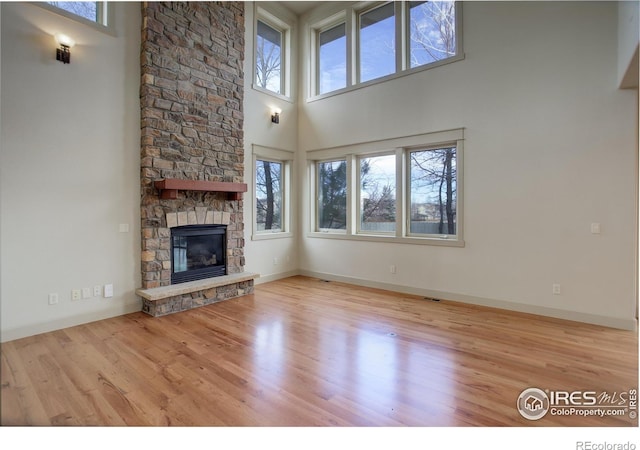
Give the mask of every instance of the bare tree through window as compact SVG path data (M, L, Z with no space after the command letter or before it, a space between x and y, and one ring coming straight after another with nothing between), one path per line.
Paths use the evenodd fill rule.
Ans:
M276 93L282 93L282 74L281 70L282 66L282 33L262 21L258 21L258 29L256 47L256 82L258 86Z
M46 3L76 15L87 19L93 22L96 22L98 18L97 15L98 11L97 6L97 2L71 1L50 1Z
M452 146L443 148L414 151L410 152L410 232L422 234L456 235L457 173L456 147Z
M258 231L275 230L282 230L282 189L283 163L264 160L256 160L256 222Z
M455 56L456 52L455 1L415 1L409 3L410 29L410 67L415 67Z
M318 182L318 197L317 224L319 229L346 229L346 215L347 205L346 201L347 189L347 183L346 160L322 162L317 164Z

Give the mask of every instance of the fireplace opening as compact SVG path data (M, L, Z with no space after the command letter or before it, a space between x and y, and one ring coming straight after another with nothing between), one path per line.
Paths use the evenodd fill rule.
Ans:
M171 228L171 262L172 269L171 284L176 284L213 277L227 275L226 252L226 225L189 225Z

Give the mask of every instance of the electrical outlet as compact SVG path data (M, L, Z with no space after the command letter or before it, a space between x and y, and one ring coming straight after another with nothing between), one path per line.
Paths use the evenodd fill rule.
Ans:
M96 284L93 288L93 296L95 297L99 297L101 294L101 286L97 285Z
M600 234L601 232L601 228L600 223L591 223L591 233L594 234Z
M81 290L79 289L73 289L71 293L71 299L75 301L76 300L80 300L81 298Z
M279 259L276 257L274 257L273 260L273 265L278 265L279 263Z
M554 295L560 295L561 293L561 285L556 283L552 285L552 291Z
M91 298L92 295L91 294L92 292L90 288L82 288L82 297L83 299L87 299Z
M48 301L49 305L53 305L58 304L59 298L57 293L50 293L48 296Z
M109 298L113 297L113 284L107 284L105 285L104 286L104 296L105 298Z
M389 268L390 273L395 275L397 270L396 265L390 265Z

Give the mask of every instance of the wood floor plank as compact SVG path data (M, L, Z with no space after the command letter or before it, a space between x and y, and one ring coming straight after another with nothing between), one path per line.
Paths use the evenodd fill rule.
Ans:
M638 421L628 416L562 416L549 414L537 422L524 419L515 407L519 394L527 388L625 393L638 387L638 333L445 301L435 302L414 296L303 277L293 277L257 286L254 294L159 318L135 313L1 344L1 425L212 426L496 426L571 427L638 426Z

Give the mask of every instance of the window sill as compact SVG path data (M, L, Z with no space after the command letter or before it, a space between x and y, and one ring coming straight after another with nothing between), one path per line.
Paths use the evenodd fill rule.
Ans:
M291 103L295 103L295 99L293 97L282 94L277 93L261 87L253 83L252 88L253 90L260 93L271 96L278 99Z
M267 240L277 239L292 238L294 233L288 232L271 232L273 233L265 232L257 233L252 234L251 239L252 241Z
M457 247L461 248L465 247L465 241L459 238L450 238L446 239L434 237L418 237L412 236L404 237L390 236L355 234L348 235L344 233L318 232L309 232L306 237L313 238L322 238L359 241L379 242L416 245L428 245L452 247Z
M309 103L350 92L367 87L400 78L432 69L460 61L465 59L464 53L452 57L414 68L407 69L378 78L359 83L353 84L350 86L321 94L310 95L305 102Z

